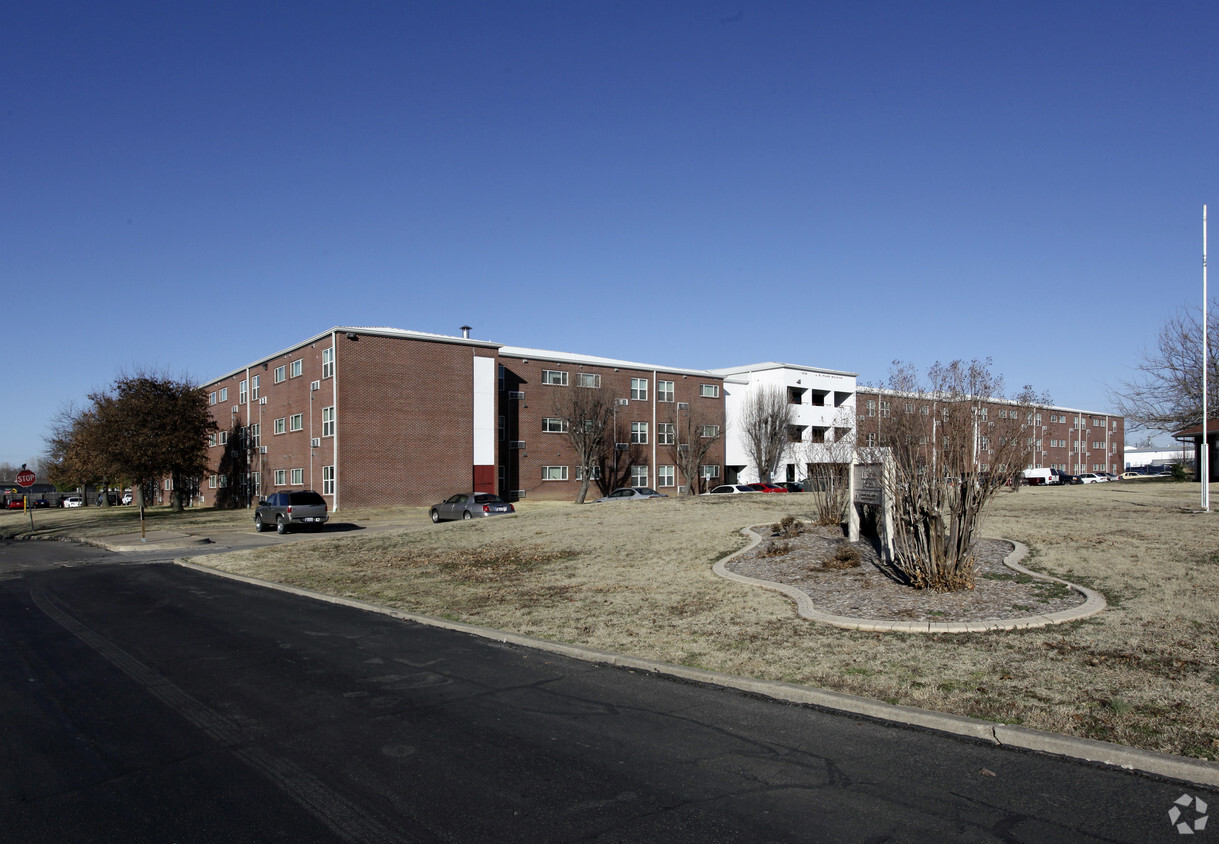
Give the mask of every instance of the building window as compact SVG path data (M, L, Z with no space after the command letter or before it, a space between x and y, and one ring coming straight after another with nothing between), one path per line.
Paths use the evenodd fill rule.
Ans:
M217 393L213 391L209 393L209 405L215 405L217 402Z
M675 399L675 382L670 380L658 380L657 385L657 400L661 402L673 402Z
M226 488L228 485L228 478L227 474L222 474L217 476L217 479L219 488Z
M634 444L648 444L648 422L632 422L631 427L630 442Z
M260 380L260 376L256 375L251 377L251 396L252 400L257 401L259 398Z
M334 372L334 350L332 346L322 350L322 379L333 377Z
M243 380L239 382L239 404L245 404L248 402L248 380Z
M646 379L642 378L631 378L630 398L633 400L646 401L648 396L648 383Z
M659 487L675 487L675 467L670 465L668 466L659 466L657 470L657 483Z
M649 482L649 467L646 465L633 465L631 468L631 486L648 486Z
M172 478L167 478L164 482L164 490L168 491L172 491L173 487L173 483Z
M657 428L657 443L660 445L670 445L674 444L676 440L675 433L675 423L658 423Z
M216 489L217 483L216 476L213 475L208 477L208 485L210 489Z
M542 385L568 386L568 372L559 370L550 370L544 369L542 372Z
M545 417L542 421L542 430L546 433L566 433L568 429L568 425L567 420L555 417Z
M303 475L303 468L293 468L291 471L291 485L299 486L304 484Z
M890 418L891 412L891 406L890 402L886 400L882 400L880 403L880 416L883 418Z
M228 431L220 431L217 435L217 441L219 445L226 445L228 441Z
M720 389L718 385L710 384L702 384L700 387L700 397L709 398L718 398L720 393Z
M503 415L498 415L498 438L502 443L506 438L506 417Z
M505 388L505 368L502 364L497 366L497 387L498 391L503 392Z
M876 447L876 434L871 432L866 434L866 447Z
M601 478L599 467L593 466L590 473L590 480L598 480ZM576 481L583 481L583 467L577 467L576 472Z
M287 470L279 469L274 471L274 485L279 486L284 486L287 482Z
M869 417L875 417L876 413L876 404L874 400L866 400L866 415Z
M218 438L216 433L211 433L213 434L209 434L209 447L215 447L217 444L217 440Z
M700 428L700 437L705 438L713 438L719 436L720 429L720 425L702 425Z
M222 403L227 401L228 392L227 387L220 389L218 395L218 402Z
M301 376L303 371L303 360L299 359L290 363L290 377L295 378Z
M286 432L286 418L284 417L274 419L273 428L273 433L277 435L282 434Z
M250 443L252 447L257 448L260 446L261 434L261 423L254 423L249 426L250 438Z
M322 408L322 437L332 437L335 432L335 407L331 406Z
M705 481L711 480L720 477L720 465L700 465L699 469L701 479Z
M290 422L289 429L294 432L303 430L303 414L295 414L290 417Z
M282 365L275 368L273 378L274 383L280 383L286 380L286 367Z
M542 481L564 481L568 480L568 466L542 466Z
M588 373L577 373L577 386L588 388L599 388L601 385L601 378L600 374Z
M335 465L322 466L322 495L334 495L335 489Z

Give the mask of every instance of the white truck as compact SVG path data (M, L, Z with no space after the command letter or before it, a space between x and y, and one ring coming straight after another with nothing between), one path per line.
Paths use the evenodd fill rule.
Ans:
M1060 478L1049 468L1031 468L1023 470L1023 481L1025 485L1051 485L1060 483Z

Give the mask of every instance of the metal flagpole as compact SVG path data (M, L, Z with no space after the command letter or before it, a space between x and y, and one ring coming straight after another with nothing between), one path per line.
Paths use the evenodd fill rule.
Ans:
M1204 512L1209 512L1209 477L1208 400L1207 392L1208 388L1208 331L1207 252L1207 207L1204 203L1203 210L1203 292L1202 331L1202 428L1201 451L1199 464L1201 497L1201 507Z

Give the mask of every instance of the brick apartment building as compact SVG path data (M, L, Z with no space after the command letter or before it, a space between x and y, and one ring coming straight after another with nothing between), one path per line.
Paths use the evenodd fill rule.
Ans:
M711 449L692 471L697 490L718 483L756 479L734 421L748 393L771 385L784 389L794 412L790 446L780 473L789 480L802 480L819 453L856 427L860 445L875 439L893 396L870 387L856 391L855 373L775 363L715 370L675 369L583 355L523 348L460 337L394 329L336 327L231 372L204 385L218 430L209 447L209 468L194 499L205 506L245 506L280 489L315 489L335 511L343 507L429 504L464 490L496 492L507 499L573 500L582 481L576 454L564 433L558 398L566 390L598 386L613 395L614 461L626 484L652 487L671 495L682 494L688 480L681 471L683 443L705 436ZM1039 434L1033 464L1071 472L1123 470L1124 418L1052 406L1035 410Z
M605 385L621 396L615 415L624 449L621 458L633 481L676 494L685 481L672 458L674 423L692 407L723 429L722 378L703 371L665 369L620 361L518 348L471 339L386 328L334 328L229 373L204 385L219 431L209 445L209 470L195 499L203 505L246 505L281 489L316 489L332 508L433 503L459 490L491 491L509 498L573 499L580 484L574 451L553 420L554 392L566 385ZM719 477L723 446L708 454L707 477Z
M1032 407L1034 430L1033 453L1029 468L1053 468L1072 474L1103 471L1118 474L1124 471L1124 417L1115 415L1046 405ZM857 401L857 435L859 443L866 446L876 445L885 418L898 411L898 403L909 401L903 394L872 388L860 388ZM996 401L986 404L988 412L996 415L1009 412L1012 404ZM983 454L978 460L987 463Z

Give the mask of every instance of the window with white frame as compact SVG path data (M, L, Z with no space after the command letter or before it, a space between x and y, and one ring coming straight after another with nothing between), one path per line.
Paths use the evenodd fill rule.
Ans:
M648 431L649 423L645 422L632 422L631 427L630 442L634 444L648 444Z
M280 383L286 380L286 366L281 365L275 368L273 375L273 379L274 383Z
M590 474L590 480L599 480L601 476L599 466L592 466ZM579 481L583 480L583 467L577 467L575 480Z
M219 389L218 398L218 402L222 403L227 401L228 397L228 391L227 387Z
M290 417L289 426L289 430L294 432L303 430L303 414L295 414Z
M873 400L866 400L866 415L869 417L875 417L876 413L876 402Z
M542 466L542 481L564 481L568 480L568 466Z
M630 397L633 400L646 401L648 396L648 381L644 378L631 378Z
M717 464L709 464L705 465L700 465L699 470L701 479L706 481L720 477L720 466Z
M261 472L252 472L250 475L251 485L251 489L255 491L256 495L261 489Z
M333 377L334 372L334 347L329 347L322 350L322 379Z
M646 465L633 465L631 468L631 486L648 486L649 482L649 467Z
M274 419L273 428L273 434L278 435L286 432L286 417L283 417Z
M676 441L676 427L674 423L666 423L662 422L657 424L657 443L660 445L673 445Z
M891 406L890 402L886 400L882 400L880 403L880 414L882 418L890 418L891 410Z
M283 486L287 484L287 471L283 469L278 469L274 471L274 485L279 486Z
M298 359L290 363L290 377L295 378L301 376L303 372L303 359Z
M220 431L217 435L217 441L219 445L226 445L228 441L228 431Z
M228 485L228 478L227 474L222 474L217 476L218 484L219 488L226 488Z
M720 430L720 425L701 425L699 431L700 438L713 438L719 436Z
M675 382L671 380L657 380L657 400L660 402L673 402L675 399Z
M545 417L542 421L542 430L546 433L565 433L568 429L568 424L566 419L555 417Z
M217 402L217 393L213 391L209 393L209 405L215 405Z
M543 369L541 382L543 385L568 386L568 375L567 371Z
M665 465L657 467L657 483L658 487L675 487L675 467L671 465Z
M322 495L334 495L335 489L335 465L322 466Z
M700 397L709 398L718 398L720 393L719 385L711 384L702 384L700 387Z
M214 447L217 445L218 437L217 433L210 433L209 436L209 447Z
M601 385L601 375L593 373L577 373L577 386L587 388L599 388Z
M173 482L172 478L166 478L164 482L164 490L168 491L172 491L173 487Z
M245 404L248 402L248 380L243 380L239 382L239 404Z
M304 481L303 468L293 468L290 473L291 477L291 485L303 485Z
M322 408L322 437L332 437L335 432L335 406L331 406Z
M260 375L254 375L251 379L251 399L256 402L259 398L260 382Z
M216 476L210 475L208 478L208 485L210 489L217 489L217 481Z

